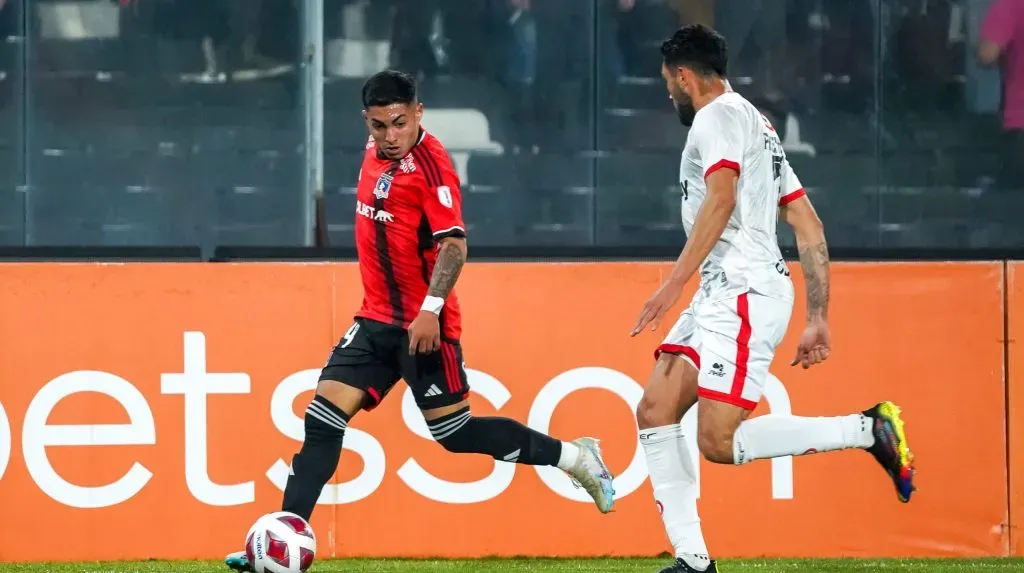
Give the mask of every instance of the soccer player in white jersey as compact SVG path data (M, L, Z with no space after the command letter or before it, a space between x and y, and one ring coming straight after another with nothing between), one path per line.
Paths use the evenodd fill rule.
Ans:
M739 465L758 459L858 448L871 453L892 479L900 500L907 503L914 488L912 460L898 406L885 401L863 412L840 417L801 417L769 414L747 419L760 400L771 362L790 321L795 291L776 239L776 222L780 215L794 230L806 287L807 321L792 365L801 364L805 369L827 360L830 350L828 319L829 257L822 224L788 162L774 127L751 103L730 89L727 79L727 44L721 35L705 26L683 27L662 45L662 73L682 123L690 128L681 161L682 218L688 239L670 277L647 301L631 334L635 336L649 326L654 330L665 313L677 302L686 283L699 273L701 287L655 353L656 363L636 413L658 509L675 550L676 561L661 573L717 572L702 535L696 502L698 493L693 457L680 430L681 417L698 403L698 450L710 462Z

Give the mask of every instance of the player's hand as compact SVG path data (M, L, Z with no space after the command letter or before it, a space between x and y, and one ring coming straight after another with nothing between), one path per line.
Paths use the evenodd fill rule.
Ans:
M662 285L650 298L646 303L630 335L631 337L638 335L649 323L652 331L657 330L661 319L669 309L675 305L682 293L683 285L671 280Z
M825 320L818 318L809 322L803 333L795 356L790 366L801 364L804 370L825 361L830 355L830 336L828 324Z
M409 354L414 355L418 353L426 354L434 352L440 349L441 343L440 328L438 316L431 312L427 311L421 311L410 325L408 330L409 338Z

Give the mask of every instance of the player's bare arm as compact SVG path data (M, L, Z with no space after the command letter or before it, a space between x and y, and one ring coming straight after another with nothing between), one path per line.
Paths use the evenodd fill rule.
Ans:
M796 353L791 365L800 364L806 369L827 359L830 352L829 332L827 322L830 285L829 255L823 225L806 195L782 207L782 218L793 228L806 289L807 324Z
M436 352L440 347L441 343L439 317L440 306L453 289L467 260L468 248L465 238L457 237L447 237L439 241L437 260L434 267L424 307L409 326L410 354Z
M441 240L439 247L437 262L434 269L427 295L442 298L446 298L453 288L467 259L467 244L464 238L449 237Z
M678 300L684 286L698 270L701 263L706 259L721 236L736 206L736 185L738 178L738 173L730 168L714 170L706 179L707 195L696 216L692 230L668 280L655 292L645 305L631 334L634 337L650 323L652 330L656 330L662 317Z

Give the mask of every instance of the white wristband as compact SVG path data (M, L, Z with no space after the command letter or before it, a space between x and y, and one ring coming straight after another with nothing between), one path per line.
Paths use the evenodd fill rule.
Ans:
M438 316L444 305L445 301L442 297L430 296L428 295L424 300L420 311L428 311Z

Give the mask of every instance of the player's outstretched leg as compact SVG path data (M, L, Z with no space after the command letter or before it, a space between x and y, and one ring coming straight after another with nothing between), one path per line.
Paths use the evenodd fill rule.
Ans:
M568 442L563 442L529 428L514 420L498 417L476 417L471 415L469 406L464 404L456 411L435 417L425 412L428 426L434 439L449 451L456 453L475 453L487 455L501 461L531 465L555 466L564 471L593 498L601 513L610 513L614 503L613 477L603 461L598 440L587 437Z
M907 503L914 489L913 454L909 447L900 408L891 402L883 402L859 414L836 417L802 417L783 415L765 415L740 423L729 444L721 441L723 437L712 428L707 432L701 431L701 450L711 462L742 464L754 460L856 448L863 449L870 453L886 471L895 486L899 500ZM715 408L731 406L707 402Z
M338 465L345 431L351 416L318 392L308 406L304 418L305 438L299 453L293 456L291 470L283 496L282 509L299 515L308 521L323 487L334 473ZM333 386L332 396L337 402L358 404L362 398L360 390L332 382L320 382ZM245 551L228 554L224 563L231 569L242 572L251 572L252 568ZM351 410L356 411L357 406L353 406Z

